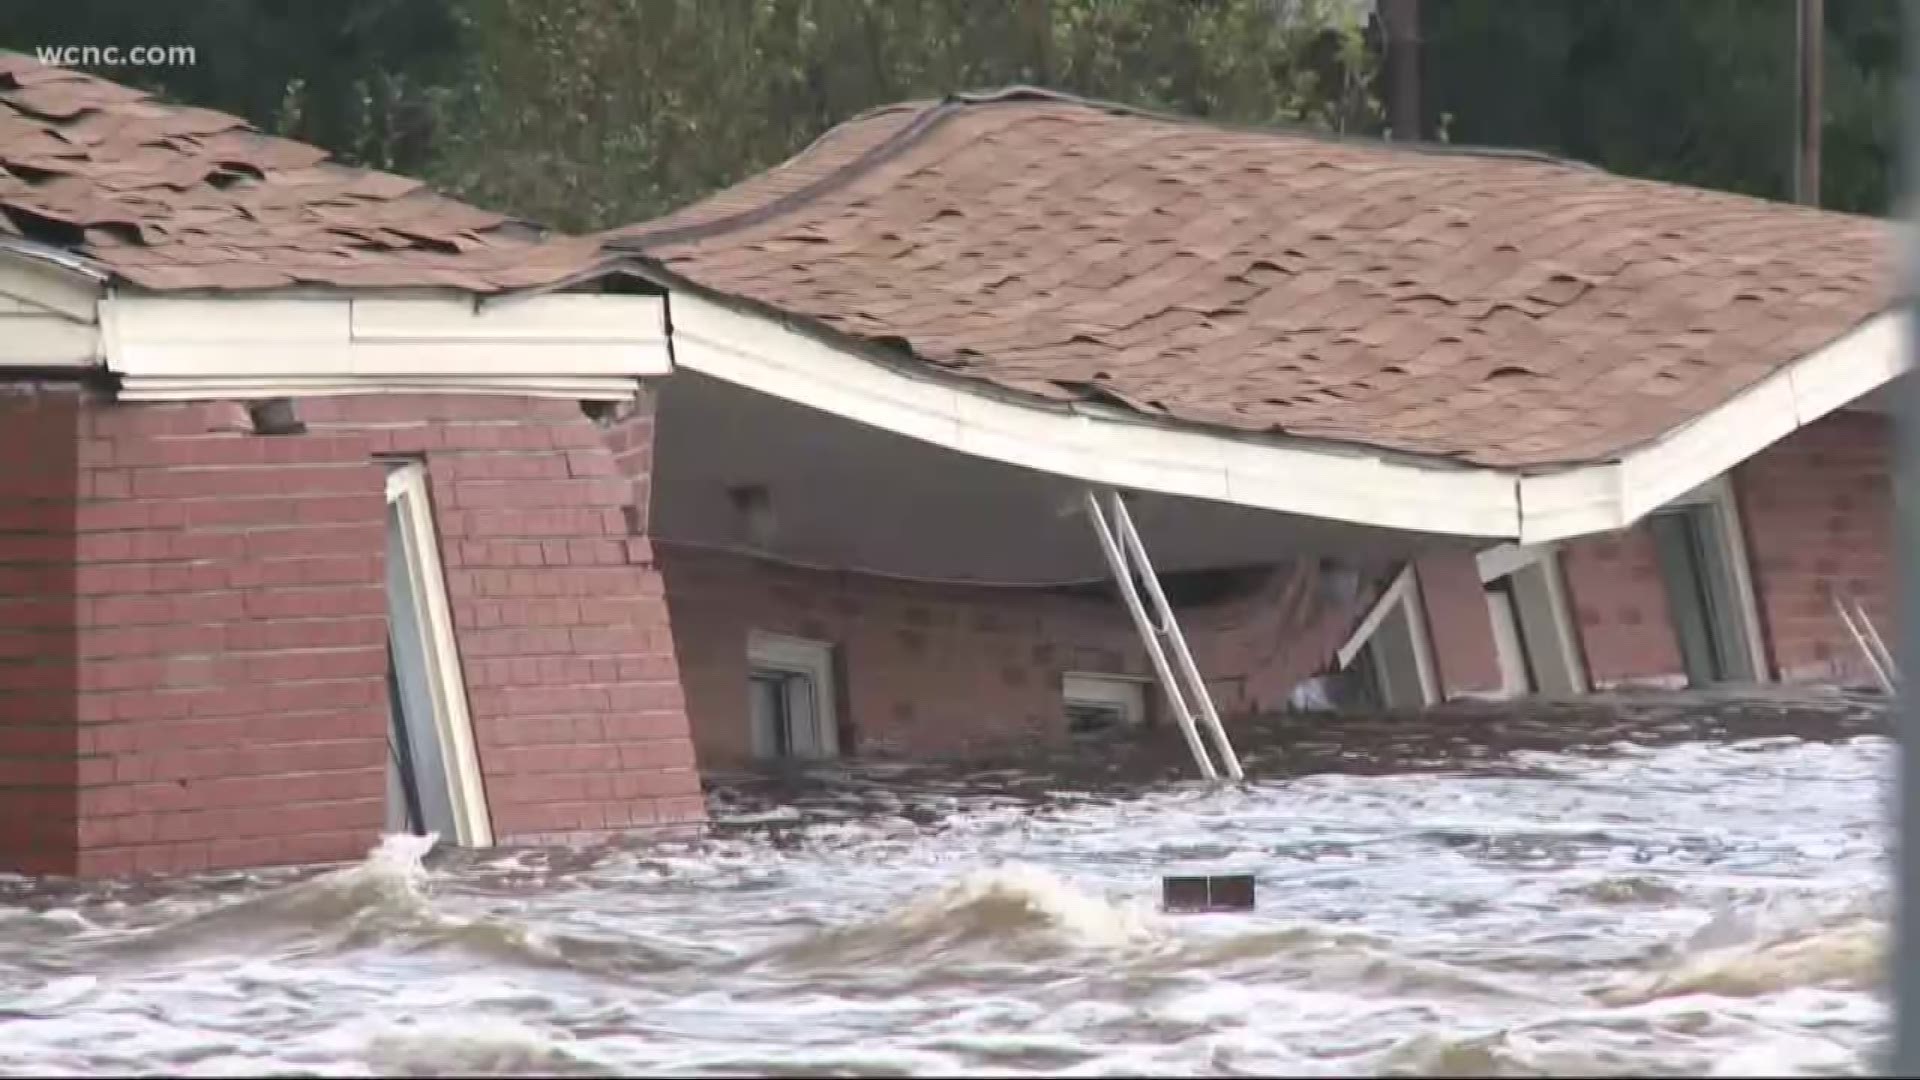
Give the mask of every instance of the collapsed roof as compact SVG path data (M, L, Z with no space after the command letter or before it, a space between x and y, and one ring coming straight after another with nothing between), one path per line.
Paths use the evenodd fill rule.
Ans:
M1054 401L1095 401L1215 429L1321 439L1493 467L1525 469L1610 460L1695 418L1880 312L1890 303L1889 226L1876 220L1608 174L1536 155L1348 141L1294 131L1233 129L1029 89L880 108L835 128L788 163L665 218L606 234L610 247L643 252L676 278L902 353L951 375Z

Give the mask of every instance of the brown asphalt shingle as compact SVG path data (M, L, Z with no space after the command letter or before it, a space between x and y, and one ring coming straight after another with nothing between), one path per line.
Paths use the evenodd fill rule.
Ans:
M1536 467L1607 459L1683 424L1881 310L1889 301L1889 227L1878 221L1607 174L1534 156L1410 148L1184 121L1032 91L882 109L841 126L789 163L665 219L608 234L694 284L809 318L856 338L905 346L920 360L956 375L1051 399L1115 402L1147 415L1231 429L1346 442L1497 467Z
M142 92L13 53L0 52L0 233L43 241L90 257L130 282L151 289L250 290L310 283L345 287L442 286L483 293L547 285L590 273L607 259L591 239L549 237L526 225L434 194L408 178L333 164L319 148L261 134L238 118L203 109L162 105Z

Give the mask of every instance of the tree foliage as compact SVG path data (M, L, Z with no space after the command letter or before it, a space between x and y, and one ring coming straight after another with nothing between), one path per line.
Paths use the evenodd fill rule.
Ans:
M780 161L834 124L881 103L1026 82L1157 109L1253 123L1293 123L1363 133L1379 131L1379 35L1366 25L1368 0L66 0L0 4L0 47L192 44L200 55L191 67L104 69L101 73L181 100L243 114L267 129L325 146L348 160L421 176L474 202L579 230L651 217ZM1540 148L1627 173L1784 198L1792 175L1794 0L1423 0L1423 95L1430 129L1458 142ZM1827 3L1824 202L1865 213L1887 209L1896 144L1899 8L1894 0Z
M469 197L567 227L588 228L651 217L782 160L839 121L878 104L1014 83L1039 83L1094 96L1194 114L1260 122L1299 121L1351 129L1376 125L1378 109L1370 89L1372 62L1351 5L1293 0L1022 0L1014 3L944 0L472 0L460 13L468 55L462 80L440 98L438 178Z
M1685 3L1648 3L1643 0L1561 0L1518 4L1499 0L1425 0L1422 27L1426 41L1425 105L1431 123L1443 124L1456 142L1544 149L1629 174L1784 199L1791 193L1796 73L1796 21L1794 0L1689 0ZM1826 5L1823 203L1866 213L1886 209L1896 144L1899 11L1893 0L1849 0Z

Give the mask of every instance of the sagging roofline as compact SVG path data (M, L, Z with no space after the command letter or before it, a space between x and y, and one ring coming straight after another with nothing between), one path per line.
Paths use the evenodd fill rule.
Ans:
M1905 313L1889 308L1785 366L1720 405L1615 458L1545 470L1498 469L1352 443L1260 436L1081 403L1053 403L950 374L843 334L817 321L708 289L655 264L646 271L668 290L669 330L676 365L732 384L952 450L1093 484L1206 500L1381 528L1530 544L1624 529L1665 503L1714 479L1801 428L1875 391L1906 370Z

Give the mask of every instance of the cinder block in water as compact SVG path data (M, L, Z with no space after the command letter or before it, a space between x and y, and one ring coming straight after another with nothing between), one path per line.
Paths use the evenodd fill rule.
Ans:
M1252 874L1229 874L1225 875L1176 876L1163 877L1163 909L1172 912L1246 911L1255 907L1255 882Z

